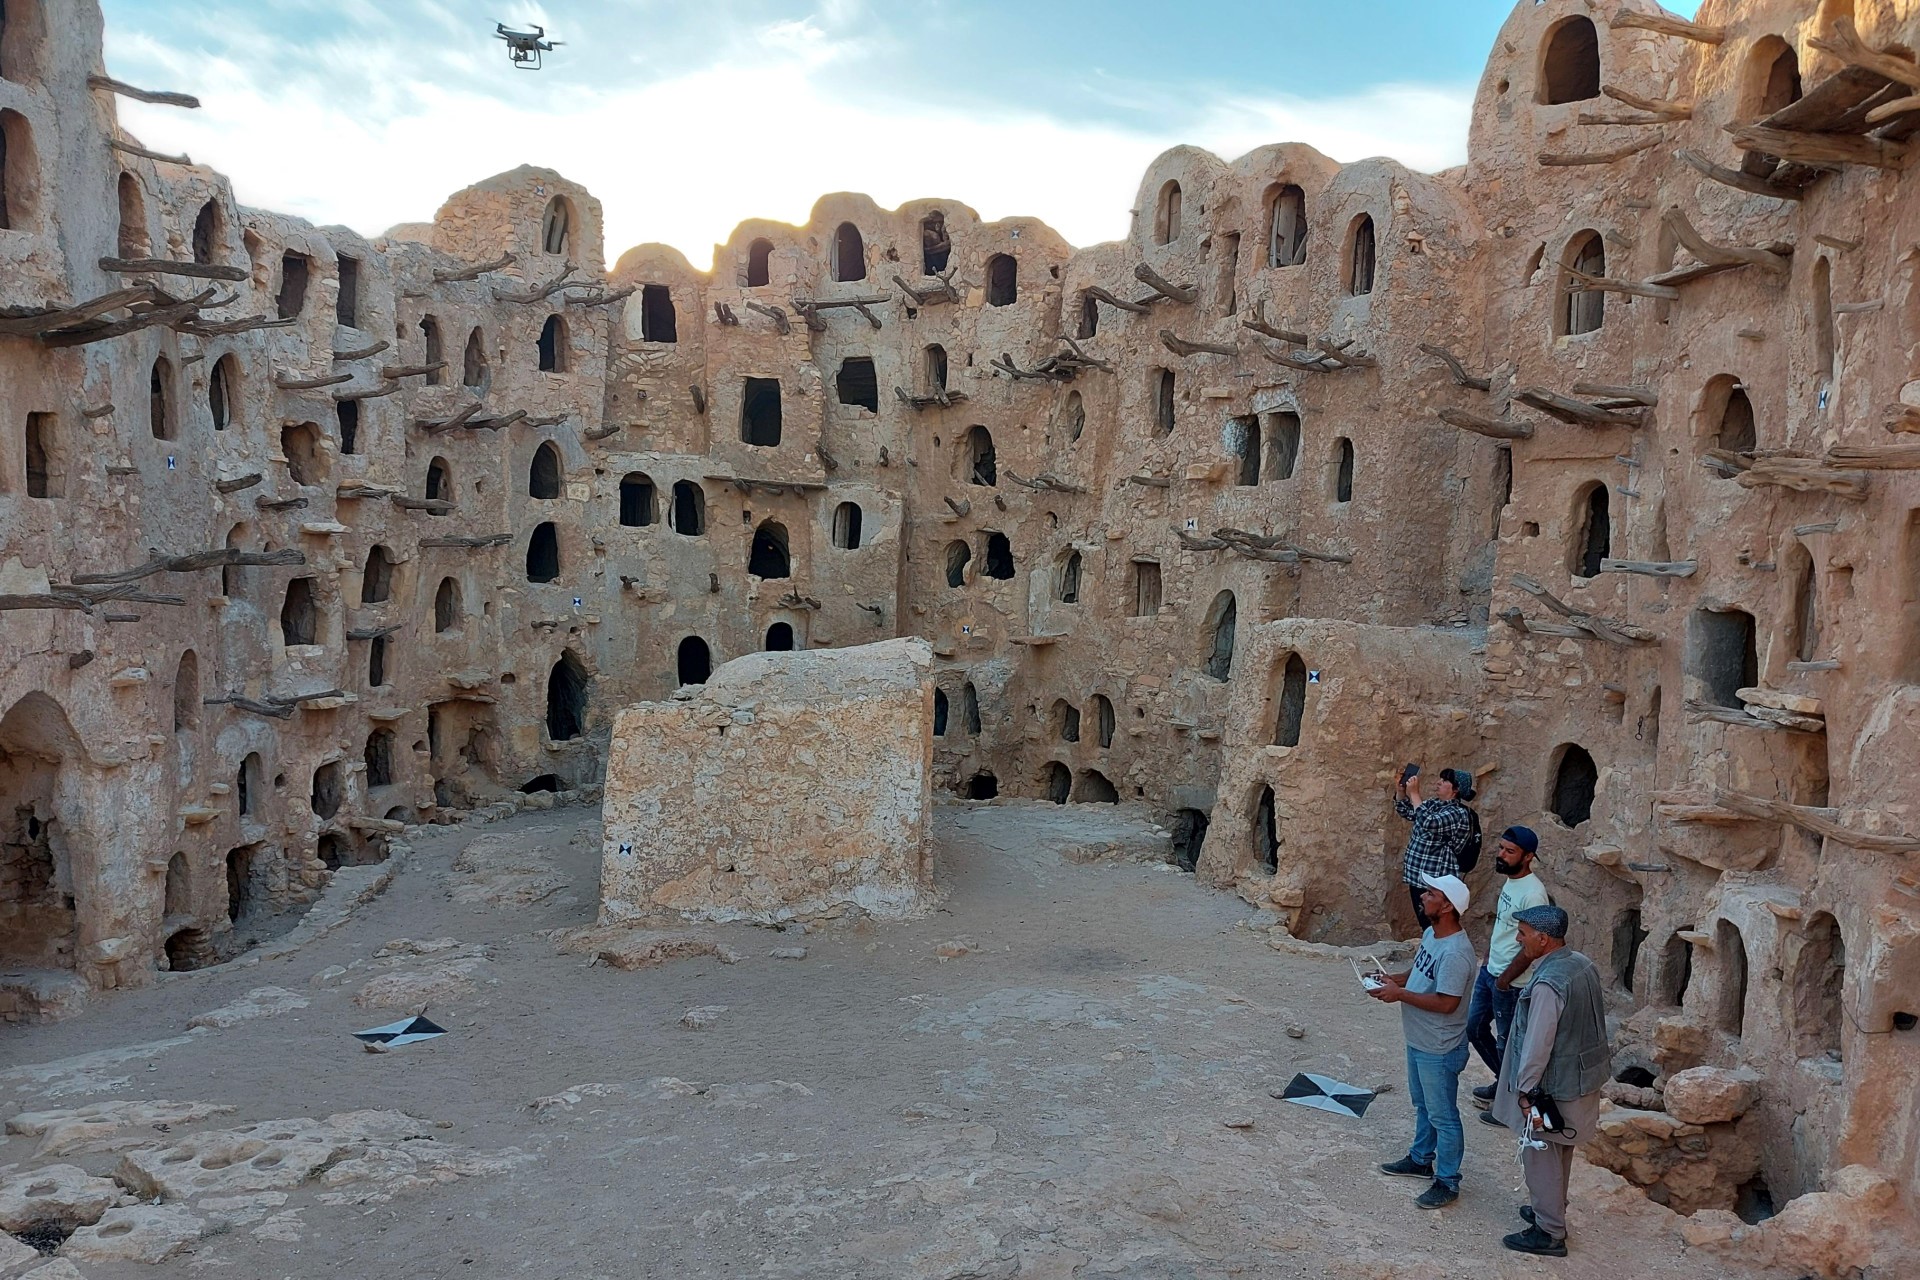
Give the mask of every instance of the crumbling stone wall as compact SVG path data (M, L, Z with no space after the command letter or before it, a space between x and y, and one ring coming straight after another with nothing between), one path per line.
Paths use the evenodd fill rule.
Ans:
M82 993L216 955L238 917L311 898L335 864L376 857L393 823L440 818L509 790L600 778L613 714L763 647L827 648L914 635L932 645L934 773L959 792L1143 801L1177 822L1181 859L1323 939L1403 926L1382 772L1411 756L1483 766L1487 827L1526 820L1544 833L1544 874L1613 978L1624 1058L1658 1070L1751 1067L1761 1082L1745 1125L1776 1198L1857 1164L1913 1187L1920 1162L1920 934L1914 922L1916 599L1914 292L1920 222L1902 165L1916 113L1866 120L1912 72L1845 43L1850 20L1872 48L1920 46L1920 8L1905 1L1709 0L1687 25L1640 1L1518 4L1489 55L1463 167L1437 176L1276 144L1232 161L1176 147L1143 174L1128 237L1078 251L1033 220L984 221L959 202L823 197L804 226L744 222L704 273L659 245L606 258L593 196L554 172L524 167L455 194L434 219L372 239L238 206L221 175L148 154L115 126L95 6L9 2L0 59L9 225L0 231L0 596L0 717L13 795L49 809L71 894L7 982L13 1011L70 1009ZM1276 742L1291 658L1324 678L1298 691L1299 742ZM86 577L229 548L117 585Z

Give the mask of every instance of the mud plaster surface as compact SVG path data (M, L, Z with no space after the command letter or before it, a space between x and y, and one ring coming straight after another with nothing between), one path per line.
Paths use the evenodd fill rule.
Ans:
M741 954L738 964L703 955L628 972L559 952L549 931L593 922L599 815L568 809L424 836L393 888L336 931L283 960L197 972L114 997L94 1018L0 1032L0 1104L6 1115L119 1101L198 1099L235 1110L171 1123L159 1143L270 1121L381 1109L419 1116L438 1145L528 1157L472 1162L470 1176L393 1185L364 1204L317 1178L243 1206L194 1210L241 1221L157 1264L83 1260L89 1279L201 1275L331 1277L385 1274L404 1255L416 1276L632 1277L847 1276L950 1280L966 1277L1527 1277L1543 1266L1499 1249L1520 1198L1510 1138L1468 1119L1464 1196L1448 1211L1424 1214L1410 1203L1418 1185L1375 1175L1373 1163L1402 1154L1410 1128L1397 1015L1360 999L1345 961L1275 953L1240 901L1148 860L1165 843L1127 814L1019 803L935 808L939 909L923 921L821 928L805 936L803 961L772 957L799 937L747 926L702 927ZM1592 1279L1758 1275L1683 1249L1669 1215L1634 1195L1607 1194L1584 1168L1576 1177L1572 1256L1552 1274ZM351 1002L363 982L451 949L387 947L400 938L486 948L493 978L428 1009L447 1037L378 1056L348 1035L383 1018ZM1300 1069L1391 1088L1358 1123L1278 1102L1267 1094ZM268 983L306 995L307 1006L180 1036L194 1015L232 1004ZM0 1177L54 1162L109 1174L126 1153L112 1149L34 1158L37 1138L18 1134L0 1144ZM726 1006L701 1032L679 1025L690 1008ZM108 1051L76 1069L25 1066Z

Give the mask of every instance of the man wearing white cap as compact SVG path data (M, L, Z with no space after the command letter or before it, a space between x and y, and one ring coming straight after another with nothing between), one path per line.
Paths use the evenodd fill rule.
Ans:
M1376 1000L1401 1004L1407 1052L1409 1094L1415 1110L1415 1137L1406 1157L1380 1167L1384 1174L1432 1179L1431 1186L1415 1199L1420 1208L1439 1209L1457 1200L1464 1141L1457 1101L1458 1078L1468 1059L1467 1022L1478 959L1460 921L1471 900L1468 888L1457 875L1423 876L1422 910L1433 923L1424 932L1411 970L1401 974L1381 974L1381 985L1370 992Z

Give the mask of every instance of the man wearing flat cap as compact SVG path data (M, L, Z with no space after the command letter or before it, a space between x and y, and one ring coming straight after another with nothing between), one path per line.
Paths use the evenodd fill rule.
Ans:
M1566 946L1568 914L1558 906L1542 905L1515 914L1519 942L1533 973L1520 995L1491 1113L1522 1136L1521 1161L1531 1203L1519 1210L1528 1227L1502 1238L1508 1250L1559 1258L1567 1255L1566 1199L1574 1150L1596 1133L1601 1091L1612 1069L1601 976L1593 960Z

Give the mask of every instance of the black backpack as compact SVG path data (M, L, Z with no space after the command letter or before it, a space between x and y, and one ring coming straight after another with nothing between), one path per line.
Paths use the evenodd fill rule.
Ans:
M1479 815L1473 808L1467 806L1466 811L1469 818L1469 827L1457 855L1459 872L1463 877L1477 867L1481 856L1484 837Z

